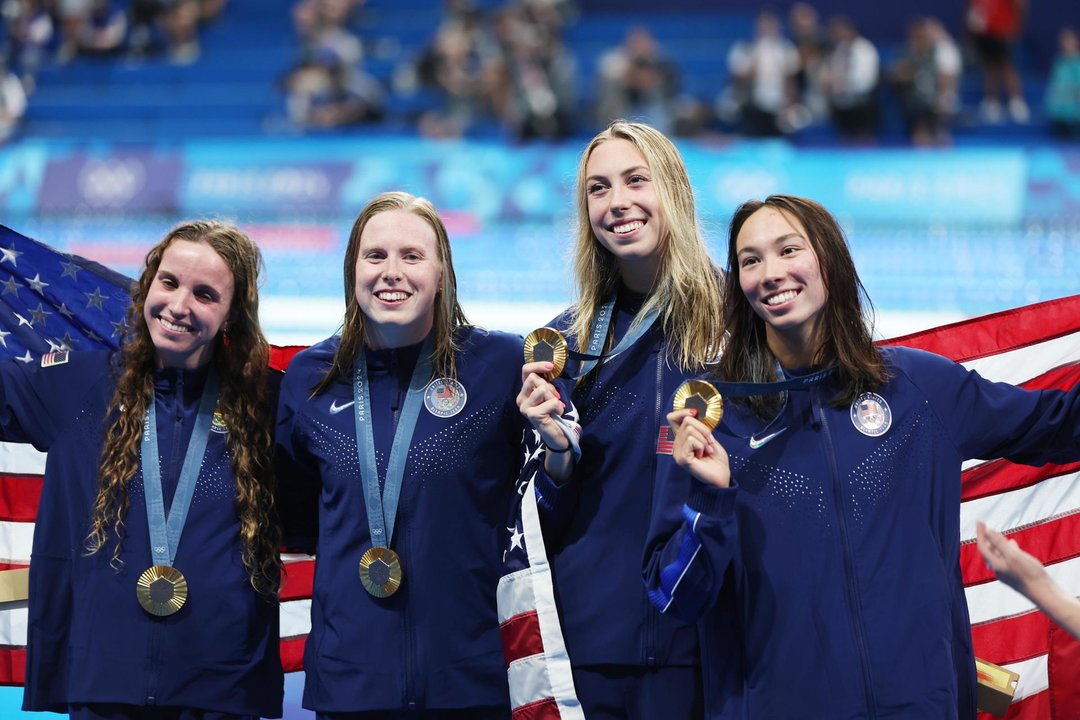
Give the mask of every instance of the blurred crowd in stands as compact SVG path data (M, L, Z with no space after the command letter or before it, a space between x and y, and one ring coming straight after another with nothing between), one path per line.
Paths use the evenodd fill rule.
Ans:
M682 88L683 69L646 25L631 28L621 42L601 54L586 75L564 32L579 18L576 0L444 0L442 18L419 53L385 53L386 33L368 19L364 0L296 0L291 8L297 62L280 81L288 126L301 132L383 123L390 117L404 117L422 135L432 137L499 136L521 141L592 133L615 117L642 119L673 135L696 136L720 133L760 137L797 136L824 127L845 143L875 143L884 124L901 122L912 145L947 145L959 125L1043 122L1059 137L1080 135L1080 49L1076 29L1064 27L1038 108L1032 113L1013 54L1023 32L1025 0L967 0L963 26L949 28L936 17L911 18L904 42L880 47L845 16L820 17L812 4L797 1L783 12L760 10L750 36L717 45L717 85L709 94ZM227 0L0 0L4 33L0 50L0 139L7 135L25 109L43 63L63 64L78 56L162 57L176 64L192 63L199 57L199 27L220 15ZM372 73L368 66L374 55L394 61L393 73ZM977 75L981 98L964 97L963 80Z

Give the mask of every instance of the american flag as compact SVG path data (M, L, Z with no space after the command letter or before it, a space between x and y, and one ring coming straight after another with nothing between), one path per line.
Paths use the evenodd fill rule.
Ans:
M979 518L1000 529L1049 565L1050 574L1072 594L1080 596L1080 463L1032 468L995 460L969 463L963 477L961 558L977 656L1020 673L1016 696L1006 718L1013 720L1062 720L1080 717L1080 645L1035 609L1030 602L993 578L974 547L975 523ZM82 259L59 253L0 225L0 354L35 363L43 353L62 348L116 347L128 299L129 279ZM499 586L500 621L516 720L577 719L583 717L576 699L560 628L530 478L525 472L518 515L507 522L505 576ZM940 353L979 371L985 377L1034 388L1068 388L1080 381L1080 295L978 318L888 341ZM0 443L0 571L28 568L34 519L44 468L44 456L27 446ZM287 673L301 669L304 642L310 627L310 599L315 559L308 556L286 555L281 610L281 659ZM0 601L0 684L21 685L25 673L26 599ZM298 348L274 348L270 366L282 371ZM12 583L0 578L0 598L11 597ZM525 457L536 464L537 452Z

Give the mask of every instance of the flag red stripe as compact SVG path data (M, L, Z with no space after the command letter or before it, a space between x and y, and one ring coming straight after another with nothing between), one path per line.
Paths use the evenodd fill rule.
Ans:
M560 713L556 702L552 697L515 708L512 712L512 720L560 720Z
M307 347L305 346L276 346L271 346L270 352L269 365L272 369L284 372L289 363L294 356Z
M1080 555L1080 511L1074 513L1009 532L1008 537L1017 541L1020 546L1047 565L1071 559ZM993 580L995 576L981 556L975 542L968 541L960 547L960 564L965 586L969 586Z
M976 656L1000 665L1018 662L1049 653L1049 620L1045 614L1033 610L1021 615L1004 619L1000 619L972 626L973 645Z
M42 475L32 474L0 473L0 521L29 522L34 522L42 488L43 480Z
M1080 380L1080 363L1070 363L1050 370L1032 379L1020 384L1020 386L1030 390L1054 389L1067 390L1076 385Z
M1080 688L1077 683L1077 668L1080 668L1080 643L1067 632L1055 624L1050 625L1050 651L1048 661L1048 680L1051 714L1053 719L1080 718Z
M0 646L0 685L23 685L25 678L26 651L24 647Z
M929 351L963 362L1042 342L1080 330L1080 294L1068 297L995 313L884 341L884 345L900 345Z
M282 639L280 643L280 650L282 666L285 672L293 672L303 670L303 658L307 635L288 638Z
M24 569L29 567L29 563L16 563L0 562L0 571L16 569Z
M282 584L280 600L285 601L310 598L312 594L313 580L315 565L315 560L305 560L301 561L291 562L283 564L282 577Z
M543 653L544 648L536 610L532 610L512 617L500 624L500 632L505 660L508 666L517 660Z
M961 496L962 502L1035 485L1046 479L1080 471L1080 461L1061 465L1051 463L1038 467L1016 464L1004 459L1000 459L969 469L962 474Z

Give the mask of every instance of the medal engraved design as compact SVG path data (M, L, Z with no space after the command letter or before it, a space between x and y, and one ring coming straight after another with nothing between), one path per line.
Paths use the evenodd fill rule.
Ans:
M392 549L380 547L371 547L362 555L359 565L359 574L361 582L368 593L375 597L384 598L393 595L399 588L403 580L403 573L399 556Z
M146 612L161 617L172 615L182 608L188 598L188 584L183 574L176 568L166 565L155 565L143 572L137 580L136 591L137 600Z
M568 357L568 345L563 335L557 330L547 327L543 327L535 330L528 335L524 343L524 358L526 363L535 362L553 362L554 368L550 374L551 378L558 377L565 367Z
M711 430L715 428L721 420L723 415L723 403L721 395L717 389L707 381L699 380L686 380L676 391L673 404L674 410L691 409L697 410L696 418Z

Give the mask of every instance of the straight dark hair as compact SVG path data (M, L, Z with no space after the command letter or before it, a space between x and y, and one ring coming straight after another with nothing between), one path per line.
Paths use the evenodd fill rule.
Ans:
M819 203L810 199L787 195L772 195L763 200L748 200L735 211L729 226L727 269L725 277L725 309L726 343L715 373L723 379L750 382L765 382L777 379L776 359L768 346L765 321L756 314L741 289L737 247L738 236L748 218L762 208L774 208L790 220L797 220L806 231L807 239L817 258L827 298L822 310L820 340L813 362L820 366L835 365L840 389L830 402L838 406L850 404L860 393L878 389L888 380L888 374L882 356L873 342L873 306L857 273L843 230L832 214ZM758 415L767 416L777 410L779 396L758 396L746 400Z

